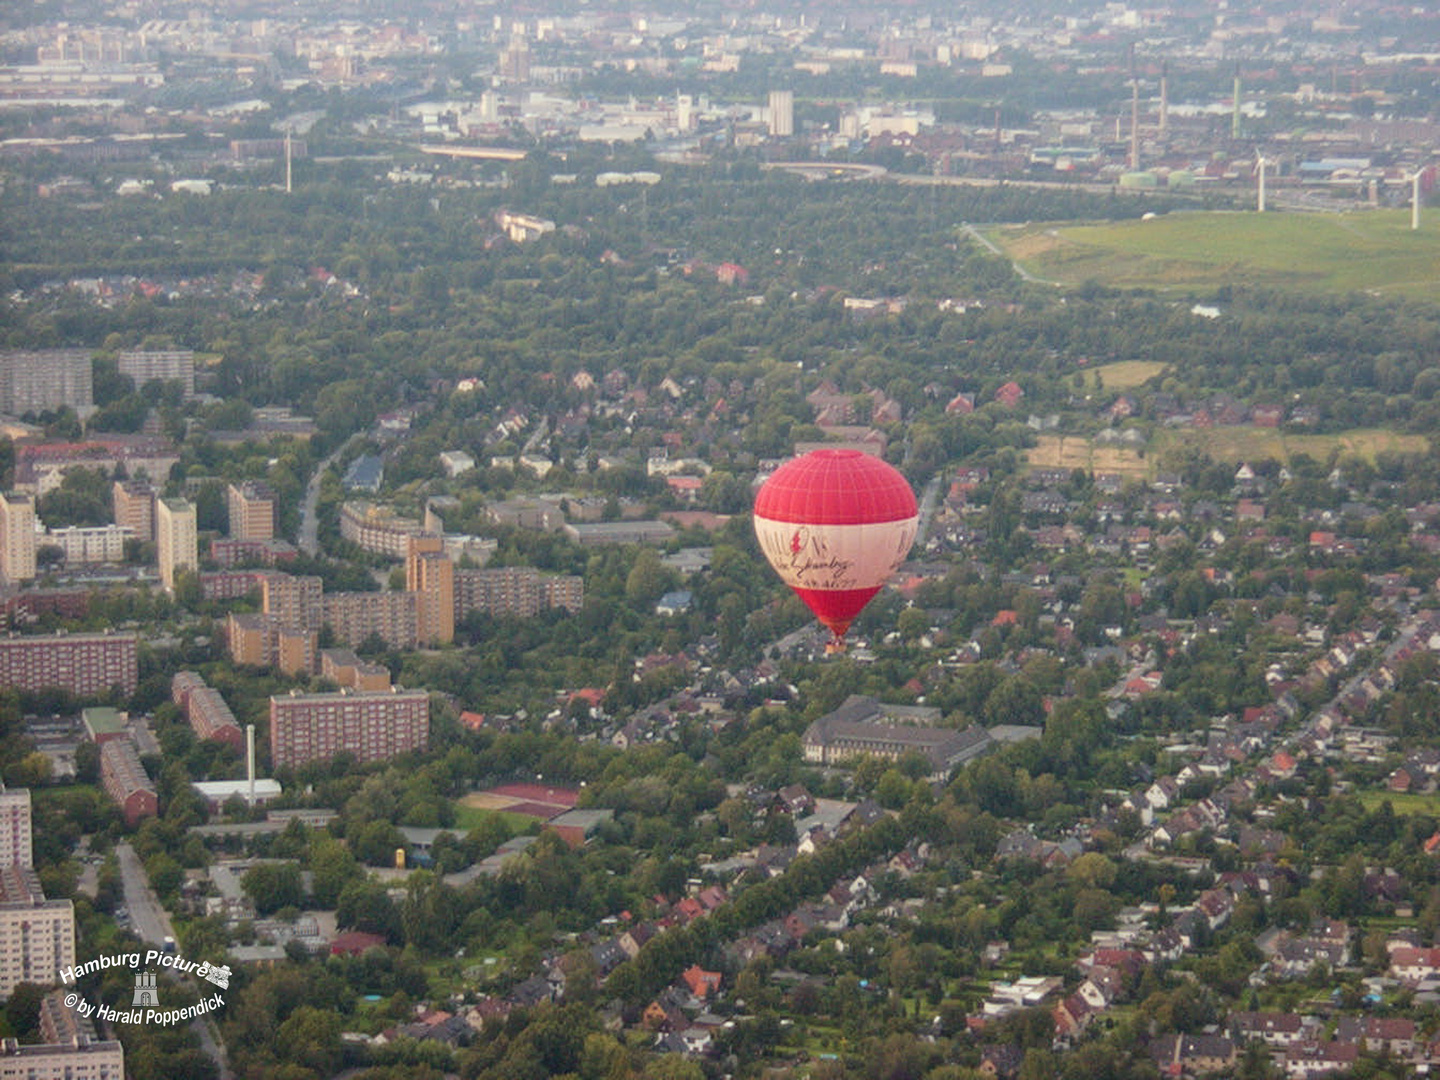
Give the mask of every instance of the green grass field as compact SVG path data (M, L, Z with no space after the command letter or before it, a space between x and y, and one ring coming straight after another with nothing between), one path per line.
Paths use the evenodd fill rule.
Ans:
M455 833L460 834L467 833L487 821L497 817L503 820L509 828L512 834L521 834L527 832L537 819L526 815L466 806L457 802L456 811Z
M1424 815L1440 817L1440 794L1394 793L1383 790L1358 792L1358 797L1367 811L1372 812L1386 802L1390 802L1394 813L1401 816Z
M1192 290L1231 284L1277 285L1321 291L1367 291L1440 301L1440 213L1422 217L1422 228L1412 232L1408 210L1376 210L1339 213L1244 212L1176 213L1147 220L1100 225L997 227L986 234L1023 267L1040 278L1074 286L1092 280L1113 286Z
M1106 391L1128 390L1142 385L1165 370L1167 365L1160 361L1121 361L1104 365L1091 369Z

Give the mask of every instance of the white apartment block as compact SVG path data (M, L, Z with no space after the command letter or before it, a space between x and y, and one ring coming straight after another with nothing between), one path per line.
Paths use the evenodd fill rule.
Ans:
M112 525L86 527L72 526L47 530L37 538L39 543L58 546L63 552L67 566L86 564L116 563L124 560L124 542L134 534L127 527Z
M0 784L0 866L14 866L29 867L33 866L32 845L32 820L30 791L24 788L14 789L4 789Z
M85 350L50 349L31 351L0 351L0 412L16 415L51 410L68 405L83 417L93 410L93 371L91 353Z
M59 1044L21 1045L14 1039L0 1040L0 1080L125 1080L123 1046L117 1041L89 1041L82 1038Z
M120 352L116 358L119 372L130 377L137 391L153 380L180 382L185 400L193 398L195 393L194 371L195 367L194 352L190 350L130 350Z
M73 906L70 900L46 900L35 872L27 867L10 866L0 870L0 997L8 997L20 982L45 984L57 982L61 968L73 967L76 959Z
M164 498L156 501L156 528L157 558L161 580L166 590L173 591L177 571L184 569L196 570L198 566L198 532L195 506L186 500L178 498Z

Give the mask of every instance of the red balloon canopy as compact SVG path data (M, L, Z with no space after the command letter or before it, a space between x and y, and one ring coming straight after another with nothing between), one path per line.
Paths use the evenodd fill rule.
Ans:
M853 449L816 450L781 466L761 487L754 504L754 523L760 546L771 565L832 633L839 646L851 622L906 557L918 528L917 502L907 480L886 462Z

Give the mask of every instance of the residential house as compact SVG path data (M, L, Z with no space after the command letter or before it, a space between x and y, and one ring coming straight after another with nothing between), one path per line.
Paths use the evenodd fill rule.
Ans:
M1387 1053L1395 1057L1409 1058L1416 1049L1416 1026L1413 1020L1400 1017L1356 1017L1346 1016L1339 1019L1335 1032L1335 1042L1359 1043L1364 1050L1375 1053Z
M1359 1044L1334 1041L1302 1042L1286 1049L1283 1068L1286 1075L1297 1080L1308 1080L1353 1068L1358 1058Z
M1313 1038L1320 1026L1314 1020L1295 1013L1256 1011L1232 1012L1228 1019L1228 1028L1233 1041L1242 1045L1259 1041L1272 1048L1286 1048Z
M1081 994L1077 992L1062 1000L1052 1011L1055 1024L1057 1039L1070 1040L1081 1034L1086 1029L1100 1009L1093 1005Z
M682 973L681 978L693 997L702 1002L707 1000L719 991L722 979L721 973L704 970L697 965L693 965Z
M1213 1035L1176 1035L1159 1036L1150 1044L1150 1056L1162 1073L1172 1076L1195 1075L1220 1072L1232 1068L1237 1056L1235 1044L1228 1037Z

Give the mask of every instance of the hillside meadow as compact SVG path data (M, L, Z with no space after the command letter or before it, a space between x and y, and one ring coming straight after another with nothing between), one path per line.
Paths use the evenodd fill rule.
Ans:
M1409 210L1375 210L1337 213L1266 212L1216 212L1174 213L1145 220L1098 225L1029 225L991 228L986 235L1028 272L1041 279L1070 287L1093 281L1112 286L1202 291L1227 285L1259 285L1341 292L1360 291L1440 301L1440 210L1423 215L1420 230L1411 231Z

